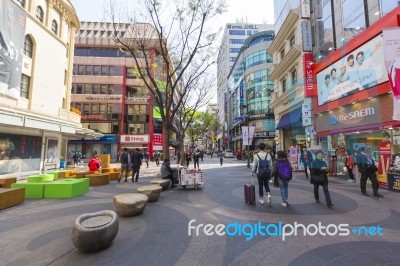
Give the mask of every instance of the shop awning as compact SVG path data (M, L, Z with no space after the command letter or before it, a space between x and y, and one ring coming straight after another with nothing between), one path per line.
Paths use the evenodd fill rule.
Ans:
M300 123L301 125L301 121L302 107L298 108L289 113L282 116L276 128L278 131L278 129L287 128L293 125L297 125Z

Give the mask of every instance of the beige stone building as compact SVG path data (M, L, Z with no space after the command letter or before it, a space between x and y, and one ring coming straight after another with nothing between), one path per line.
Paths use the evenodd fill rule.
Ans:
M0 135L0 176L19 176L44 170L59 167L59 163L64 160L67 155L67 140L75 138L80 134L91 133L83 130L80 122L81 116L70 111L70 91L72 76L74 37L79 27L79 21L74 8L69 0L1 0L0 11Z

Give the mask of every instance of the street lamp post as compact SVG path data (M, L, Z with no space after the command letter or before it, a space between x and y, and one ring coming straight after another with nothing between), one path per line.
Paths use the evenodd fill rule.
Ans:
M247 126L247 167L250 168L250 141L249 134L250 136L249 124L248 107L248 105L243 104L239 107L243 110L244 109L246 109L246 116L245 114L246 121L245 119Z

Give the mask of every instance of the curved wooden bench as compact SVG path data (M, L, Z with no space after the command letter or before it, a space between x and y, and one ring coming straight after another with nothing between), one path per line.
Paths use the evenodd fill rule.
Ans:
M88 174L84 176L90 180L89 186L99 186L109 184L109 181L110 177L109 173L103 173L99 174Z
M157 201L161 193L162 189L162 187L158 185L147 185L145 186L144 186L137 188L137 192L140 193L145 194L147 197L148 195L148 202L153 202Z
M83 214L76 219L73 229L71 237L72 237L72 241L75 247L82 252L94 252L108 247L112 242L116 236L118 232L119 228L119 222L117 214L113 211L109 210L105 210L100 212Z
M148 201L148 197L146 195L138 193L127 193L125 194L120 194L113 197L113 202L118 211L118 213L122 216L134 216L139 214L142 213L146 206Z

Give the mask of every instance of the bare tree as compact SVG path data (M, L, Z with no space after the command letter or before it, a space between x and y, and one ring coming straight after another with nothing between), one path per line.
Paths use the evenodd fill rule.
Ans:
M176 116L184 106L184 102L188 100L191 91L195 90L195 84L210 68L215 62L216 46L215 42L219 29L211 28L212 18L225 11L225 0L177 0L173 1L151 0L144 0L144 15L149 19L148 23L135 23L137 18L130 18L131 24L122 31L118 28L120 24L116 23L118 7L110 0L110 12L114 27L114 40L122 46L132 57L137 67L135 70L137 74L143 81L144 85L149 91L155 105L159 107L163 126L163 150L164 154L168 153L170 134L174 127L172 118Z

